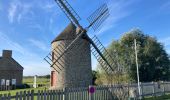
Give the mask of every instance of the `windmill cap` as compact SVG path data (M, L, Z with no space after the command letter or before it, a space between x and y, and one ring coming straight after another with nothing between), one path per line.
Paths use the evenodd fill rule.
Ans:
M65 40L75 39L76 37L76 26L72 23L70 23L57 37L50 43L52 43L56 41Z

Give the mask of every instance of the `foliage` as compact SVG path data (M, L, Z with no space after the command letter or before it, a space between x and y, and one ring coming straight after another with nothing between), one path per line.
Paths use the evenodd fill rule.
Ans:
M137 43L137 49L138 57L139 69L140 81L143 82L155 81L162 80L169 80L170 70L169 72L170 62L168 55L164 49L164 46L160 43L154 38L144 34L143 32L137 29L135 29L131 31L126 33L125 34L120 40L114 41L111 43L107 49L107 50L110 54L112 57L114 62L112 67L115 69L115 73L112 75L110 77L119 82L126 81L135 81L137 80L136 75L136 67L135 56L134 43L134 39L136 39ZM102 68L101 69L100 64L98 67L100 74L105 75ZM114 77L115 77L116 75L116 79ZM98 82L100 81L98 80L97 80ZM101 77L100 75L100 77L99 80Z
M95 82L97 78L97 72L93 70L92 73L92 85L96 85L96 82Z

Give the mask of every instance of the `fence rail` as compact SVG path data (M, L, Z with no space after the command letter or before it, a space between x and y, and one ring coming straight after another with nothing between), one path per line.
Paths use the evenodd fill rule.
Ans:
M93 94L89 93L89 89L88 87L74 88L66 88L59 90L38 90L38 92L33 91L35 90L27 91L21 91L16 93L15 96L11 95L10 93L6 94L0 94L0 100L111 100L123 98L126 99L130 97L139 97L137 89L137 84L119 84L117 85L108 85L98 86L94 86L95 90L95 91ZM151 82L149 83L142 83L140 84L141 90L141 97L150 96L158 96L163 95L167 93L170 93L170 82Z

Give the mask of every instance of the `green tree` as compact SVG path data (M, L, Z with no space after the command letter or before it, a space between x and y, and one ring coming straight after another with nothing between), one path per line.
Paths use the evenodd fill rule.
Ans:
M95 82L97 78L97 71L94 71L93 69L92 74L92 85L96 85L96 82Z
M135 81L137 80L136 73L135 52L134 49L134 39L136 39L137 43L138 60L139 66L139 71L140 81L143 82L155 81L162 80L169 80L170 72L170 61L168 55L164 49L164 46L156 40L157 39L144 34L143 32L138 29L135 29L131 31L126 33L122 36L120 40L114 41L111 43L107 49L107 50L111 55L115 62L113 66L115 69L118 68L120 69L115 74L110 77L117 76L118 74L119 81L124 81L125 79L129 81Z

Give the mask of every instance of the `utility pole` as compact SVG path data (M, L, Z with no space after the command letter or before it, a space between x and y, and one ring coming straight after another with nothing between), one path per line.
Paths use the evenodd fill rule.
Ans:
M135 49L136 62L137 71L137 75L138 87L139 99L141 99L141 93L140 86L139 73L138 61L137 48L136 43L136 39L134 39Z

